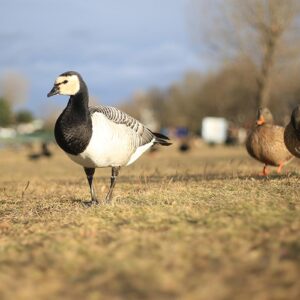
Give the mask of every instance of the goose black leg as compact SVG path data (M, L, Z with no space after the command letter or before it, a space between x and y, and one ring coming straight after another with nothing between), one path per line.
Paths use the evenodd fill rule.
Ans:
M105 202L109 204L110 203L111 203L112 196L113 190L115 186L117 177L119 173L120 167L112 167L112 171L111 180L110 188L108 194L106 195Z
M91 201L84 204L88 205L86 206L98 205L99 203L97 199L97 196L94 188L93 181L93 177L95 172L95 168L84 168L84 170L86 174L90 189L91 197Z

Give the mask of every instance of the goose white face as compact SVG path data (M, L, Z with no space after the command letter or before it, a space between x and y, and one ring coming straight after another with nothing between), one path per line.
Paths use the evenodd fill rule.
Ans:
M80 89L80 82L78 76L74 75L69 75L71 76L60 76L56 79L55 84L55 85L57 88L58 94L63 95L73 95L77 94Z

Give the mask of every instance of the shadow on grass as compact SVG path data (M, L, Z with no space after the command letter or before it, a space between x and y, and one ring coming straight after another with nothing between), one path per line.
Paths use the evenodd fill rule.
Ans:
M223 173L196 174L177 175L161 176L156 175L148 176L145 178L141 177L137 178L127 177L121 179L120 182L130 182L135 181L138 179L140 183L147 182L151 182L156 183L154 182L170 181L179 182L198 181L202 181L225 180L233 180L237 179L242 180L250 180L248 179L261 180L282 179L291 178L295 178L299 177L299 174L295 172L287 174L271 174L267 176L263 176L256 174L243 175Z
M256 174L243 175L235 174L221 173L199 174L189 174L181 175L177 174L173 175L160 175L138 176L128 176L120 175L118 178L117 184L120 183L143 184L156 183L161 183L184 182L195 182L221 180L255 180L260 181L279 180L291 178L300 178L299 174L295 172L292 172L288 174L278 174L274 173L267 176L263 176ZM96 181L96 185L101 182L106 185L109 186L106 176L98 176L100 177L95 177ZM61 184L77 184L79 181L75 181L72 183L69 181L61 180L57 180ZM90 201L83 201L80 199L73 199L73 202L78 202L87 203ZM80 183L84 181L83 179L80 179Z
M100 200L99 203L92 202L91 200L87 200L76 198L72 198L67 201L68 202L72 202L74 204L79 205L84 208L97 207L102 205L102 203Z
M143 185L159 183L167 186L170 183L176 182L191 183L203 183L211 181L227 181L234 180L247 181L267 182L271 180L285 180L291 178L300 178L299 174L295 172L292 172L288 174L277 174L275 173L268 176L263 176L255 174L245 175L231 174L233 175L216 173L206 174L195 174L162 176L158 175L147 176L143 177L121 176L118 179L118 183L127 183L132 185L132 189L138 188L135 185ZM92 205L90 200L74 197L64 200L67 202L86 209L93 208L109 207L111 205L126 204L138 206L139 205L147 205L144 200L142 202L139 197L114 197L112 204L108 205L104 203L105 192L103 195L98 195L99 205ZM83 178L72 182L67 181L68 185L79 184L86 187L88 193L88 185ZM107 176L100 176L96 178L96 185L107 182ZM59 180L60 184L65 184L63 180ZM152 201L147 204L151 205L156 204ZM172 205L166 202L165 205ZM188 186L186 186L187 190Z

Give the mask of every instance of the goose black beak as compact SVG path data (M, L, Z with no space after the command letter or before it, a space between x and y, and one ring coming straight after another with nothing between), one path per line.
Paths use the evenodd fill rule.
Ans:
M50 92L47 94L47 97L50 97L59 93L59 89L58 86L54 85Z

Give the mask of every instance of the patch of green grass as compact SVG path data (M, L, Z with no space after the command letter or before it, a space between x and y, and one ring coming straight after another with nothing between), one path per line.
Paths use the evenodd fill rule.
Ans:
M300 237L299 164L295 162L286 168L290 175L273 175L262 179L256 175L262 167L246 156L244 149L216 147L211 149L203 146L186 154L177 153L174 148L164 149L152 155L148 154L132 166L122 170L118 180L112 205L86 208L81 205L81 200L89 200L89 192L83 171L57 149L53 158L33 162L28 161L24 152L2 151L0 161L1 168L0 183L0 299L9 299L300 299ZM106 169L96 171L96 189L103 199L107 191L110 171Z

